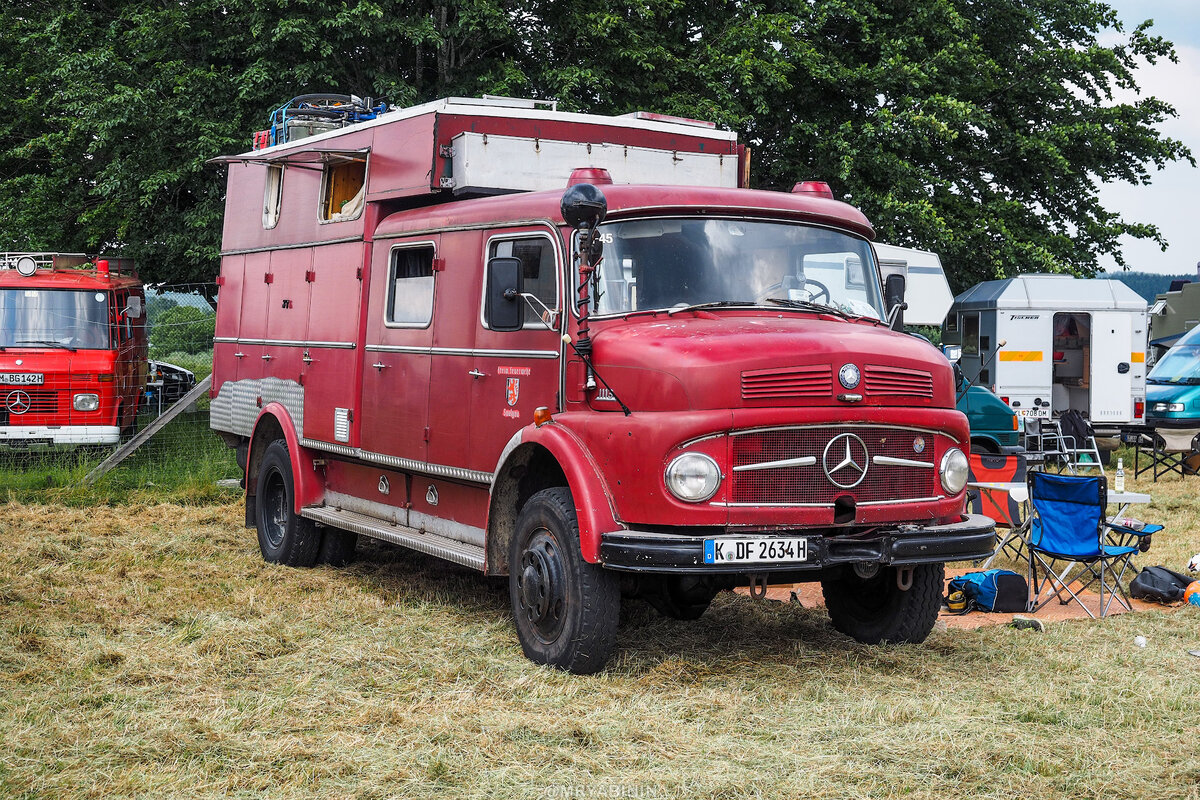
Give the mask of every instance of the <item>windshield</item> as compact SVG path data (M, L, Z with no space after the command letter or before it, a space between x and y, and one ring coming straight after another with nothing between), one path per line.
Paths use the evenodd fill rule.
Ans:
M1183 336L1154 366L1147 378L1148 383L1189 384L1200 384L1200 326L1197 326Z
M784 222L681 218L665 218L604 223L599 230L605 253L597 275L596 314L615 314L635 311L678 308L711 303L739 303L769 305L815 303L852 315L882 319L884 315L872 252L867 241L829 229Z
M69 349L109 349L109 329L108 296L107 292L67 290L0 288L0 347L59 347Z

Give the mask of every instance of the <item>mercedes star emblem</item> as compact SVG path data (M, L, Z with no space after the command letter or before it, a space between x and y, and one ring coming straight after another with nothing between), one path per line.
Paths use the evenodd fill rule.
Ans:
M847 389L853 389L858 386L860 379L860 372L856 365L850 363L846 363L840 369L838 375L840 383Z
M823 469L829 481L839 488L848 489L855 487L864 479L868 469L869 457L865 444L860 437L851 433L843 433L830 440L824 451L822 461Z
M29 411L31 407L31 398L27 392L20 390L16 390L9 393L6 398L5 402L9 412L15 415L20 415Z

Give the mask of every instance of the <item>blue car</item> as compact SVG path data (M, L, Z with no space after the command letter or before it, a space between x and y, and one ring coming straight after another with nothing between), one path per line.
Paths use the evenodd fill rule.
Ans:
M1200 427L1200 325L1185 333L1155 365L1147 377L1146 424L1155 427Z

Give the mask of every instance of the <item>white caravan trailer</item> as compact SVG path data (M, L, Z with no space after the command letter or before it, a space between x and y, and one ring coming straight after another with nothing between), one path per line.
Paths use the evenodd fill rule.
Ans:
M946 322L944 342L962 345L961 366L968 379L991 388L1022 417L1054 417L1075 408L1089 418L1098 436L1114 436L1122 424L1141 423L1144 417L1147 333L1147 302L1121 281L1038 274L980 283L956 297Z
M954 300L938 254L933 252L878 243L874 244L883 282L893 272L905 275L906 281L904 321L906 325L924 325L941 326Z

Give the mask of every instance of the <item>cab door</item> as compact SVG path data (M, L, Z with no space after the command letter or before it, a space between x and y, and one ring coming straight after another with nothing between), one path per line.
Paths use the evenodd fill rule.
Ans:
M471 426L468 464L469 469L491 472L496 468L502 450L516 431L532 423L534 410L541 405L557 411L560 374L561 323L563 259L560 238L552 228L532 226L491 234L485 243L484 263L498 257L518 258L521 262L523 292L537 299L525 299L525 321L521 330L504 332L491 329L484 309L480 317L482 325L477 335L471 391Z
M433 311L438 288L434 268L439 265L440 236L424 236L420 238L378 242L374 244L363 367L360 447L365 451L421 462L427 461L428 408L433 338Z

